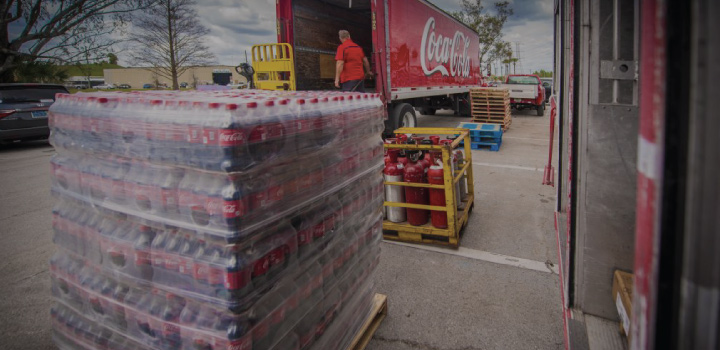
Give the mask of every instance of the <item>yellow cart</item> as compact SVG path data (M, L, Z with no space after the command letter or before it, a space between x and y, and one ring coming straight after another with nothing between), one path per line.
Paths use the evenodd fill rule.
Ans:
M437 206L384 201L384 206L443 211L447 213L448 225L447 229L434 228L430 222L421 226L412 226L408 222L396 223L385 220L383 224L383 239L415 243L428 243L449 246L455 248L459 246L461 231L468 222L468 218L474 206L474 185L472 169L472 158L469 133L469 129L455 128L401 128L394 131L395 134L434 135L458 135L450 145L384 144L385 149L424 150L442 151L442 158L444 178L444 185L439 185L420 183L398 182L384 182L385 185L419 187L434 189L443 189L445 193L446 206ZM453 176L452 151L458 147L464 141L465 160L459 164L460 170ZM463 199L459 209L456 203L455 186L464 177L467 181L468 195Z
M257 89L266 90L287 90L292 91L296 90L293 50L290 44L282 43L276 44L266 44L254 45L251 50L252 56L252 65L255 71L253 78Z

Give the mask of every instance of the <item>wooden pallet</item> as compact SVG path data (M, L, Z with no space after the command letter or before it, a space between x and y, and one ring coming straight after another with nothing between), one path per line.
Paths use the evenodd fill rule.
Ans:
M382 294L376 293L373 299L373 307L371 313L362 326L360 330L351 343L347 350L361 350L365 349L378 327L387 315L387 296Z
M464 218L460 222L460 226L454 234L450 236L428 233L433 231L434 228L430 222L420 226L413 226L413 230L396 230L383 228L383 238L387 240L411 243L417 243L444 246L457 249L459 246L461 238L468 223L468 219L474 208L474 195L469 195L463 199L463 204L458 209L458 215Z
M499 124L504 132L508 130L512 123L512 119L507 119L481 118L477 119L473 118L471 122L484 123L495 124Z
M500 124L504 132L510 127L512 118L511 111L509 93L507 89L495 88L474 88L470 90L471 102L471 114L473 122L490 123Z

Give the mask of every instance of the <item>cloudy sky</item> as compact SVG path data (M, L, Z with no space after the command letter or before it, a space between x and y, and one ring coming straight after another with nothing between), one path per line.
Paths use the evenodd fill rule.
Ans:
M236 65L245 60L244 50L250 51L250 47L255 44L276 42L275 27L275 0L199 0L197 9L202 22L211 32L207 39L207 44L217 57L220 64L227 65ZM542 69L552 70L552 53L553 27L552 16L553 0L510 0L515 13L506 23L505 40L512 42L515 50L515 43L519 44L522 68L526 72ZM448 12L460 10L460 0L431 0L439 7ZM483 3L489 8L493 2L487 0Z

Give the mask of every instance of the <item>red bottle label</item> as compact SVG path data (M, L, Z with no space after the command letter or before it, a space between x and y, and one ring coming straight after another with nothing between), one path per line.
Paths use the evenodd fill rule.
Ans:
M178 256L174 254L167 254L165 258L165 268L171 271L178 271L179 269L179 256Z
M206 199L205 204L205 208L208 214L212 216L216 216L220 214L220 213L223 209L223 202L221 198L215 198L211 197Z
M224 275L224 285L226 289L230 290L234 290L239 289L238 273L234 272L226 271Z
M202 143L203 139L202 138L202 129L199 127L189 127L188 130L187 140L191 143L198 143L196 144Z
M190 258L181 256L179 260L179 264L178 269L181 274L192 276L193 274L193 260Z
M179 191L178 194L178 200L179 206L186 208L187 208L195 204L195 197L192 191Z
M135 259L135 265L150 265L151 263L151 257L149 251L137 250L134 255Z
M219 268L213 267L209 267L208 276L208 281L210 285L219 285L224 284L224 270Z
M217 145L218 143L218 134L216 129L212 129L206 128L204 129L203 130L203 144L208 145Z
M245 143L245 136L242 130L221 129L218 136L219 140L220 147L229 147L241 145Z
M252 348L252 339L249 335L240 339L229 342L227 349L230 350L251 350ZM217 349L222 349L219 347L217 347Z
M253 276L255 277L260 276L264 274L269 270L270 264L269 258L268 256L264 256L258 260L253 264Z
M158 267L164 267L165 263L165 257L163 252L161 251L154 251L156 252L152 252L152 265Z
M325 228L323 223L317 223L313 228L313 237L316 238L320 238L324 236L325 232Z
M209 267L207 264L201 263L197 263L197 262L193 264L193 278L198 281L207 281L208 279Z
M224 218L236 218L240 217L245 214L245 209L241 201L237 200L232 200L228 201L223 201L222 208Z
M284 248L285 247L279 247L270 252L269 257L271 266L277 266L282 265L285 259Z
M298 245L300 246L308 244L312 242L313 229L309 228L305 229L298 232Z
M268 189L268 195L270 202L276 202L282 200L284 196L284 190L282 186L278 185L279 186L274 186Z

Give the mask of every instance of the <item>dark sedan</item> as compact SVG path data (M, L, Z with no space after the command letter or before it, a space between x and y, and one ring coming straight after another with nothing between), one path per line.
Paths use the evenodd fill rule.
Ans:
M45 84L0 84L0 143L6 143L18 140L46 139L49 135L48 118L48 110L54 101L56 93L69 93L63 85Z

